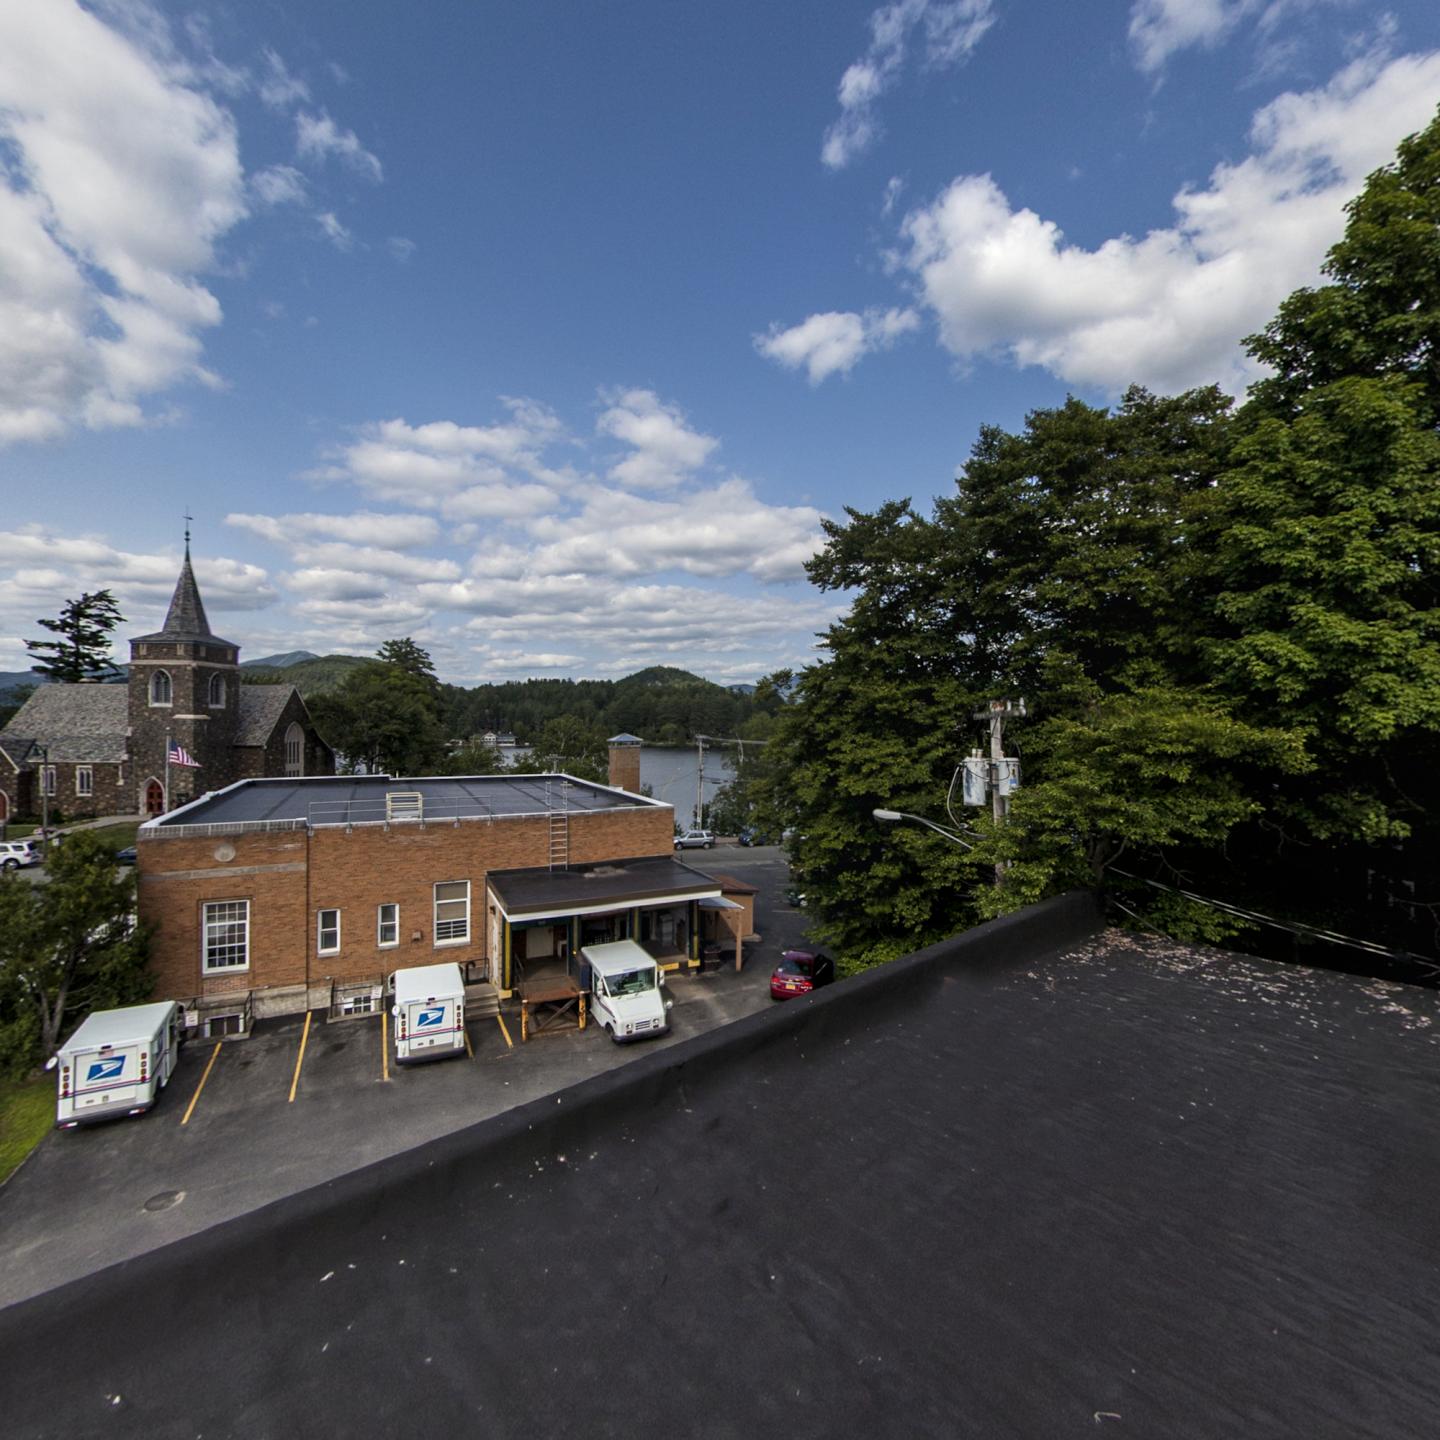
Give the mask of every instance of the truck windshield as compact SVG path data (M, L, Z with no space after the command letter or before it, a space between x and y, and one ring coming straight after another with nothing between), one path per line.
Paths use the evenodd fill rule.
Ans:
M655 973L653 969L644 969L619 973L608 976L606 982L611 996L620 996L644 993L655 989Z

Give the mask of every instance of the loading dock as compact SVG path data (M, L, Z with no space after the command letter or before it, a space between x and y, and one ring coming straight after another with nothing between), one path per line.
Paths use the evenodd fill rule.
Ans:
M569 975L552 974L524 982L519 991L521 1019L521 1040L526 1041L535 1036L574 1029L584 1031L586 1024L586 994Z

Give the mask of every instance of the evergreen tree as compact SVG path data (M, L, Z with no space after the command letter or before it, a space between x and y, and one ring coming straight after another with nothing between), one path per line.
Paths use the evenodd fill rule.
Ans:
M66 603L57 620L41 619L36 623L62 638L55 640L25 641L33 658L32 669L56 682L73 683L107 678L117 673L110 657L110 634L124 619L110 590L102 589Z

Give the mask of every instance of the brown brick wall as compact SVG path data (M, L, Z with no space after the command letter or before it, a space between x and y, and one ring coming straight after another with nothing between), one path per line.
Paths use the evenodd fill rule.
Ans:
M230 987L244 989L304 984L311 983L369 980L400 966L485 960L488 934L484 904L486 873L549 863L549 819L540 817L365 827L238 835L226 838L142 840L139 847L140 914L153 927L152 958L157 998L185 998ZM649 807L569 816L570 860L575 863L674 853L672 810ZM204 900L251 900L251 965L249 970L201 983L200 917ZM471 883L470 942L436 948L432 940L434 883L468 879ZM324 907L341 910L341 950L332 956L317 954L317 912ZM382 950L377 943L377 909L383 903L399 904L399 946ZM233 860L220 861L224 846L234 851ZM205 871L201 878L181 878L189 871Z
M67 821L90 818L103 815L136 814L135 799L127 779L122 782L124 767L118 763L91 762L88 767L92 775L92 796L79 796L76 787L76 772L85 764L72 762L55 762L56 780L55 793L48 799L51 815L58 813ZM16 819L23 813L39 817L41 804L40 771L38 763L28 775L15 775L6 764L0 782L6 794L9 807L9 818Z

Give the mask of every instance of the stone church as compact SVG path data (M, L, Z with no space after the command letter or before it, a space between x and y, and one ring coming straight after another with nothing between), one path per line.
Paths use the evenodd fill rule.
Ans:
M303 700L294 686L242 684L238 646L212 634L192 569L187 541L185 558L162 630L131 640L128 684L48 684L39 686L0 734L0 820L40 814L43 794L51 811L68 821L101 815L134 814L154 816L247 777L333 775L335 755L315 730ZM199 768L178 763L175 746Z

